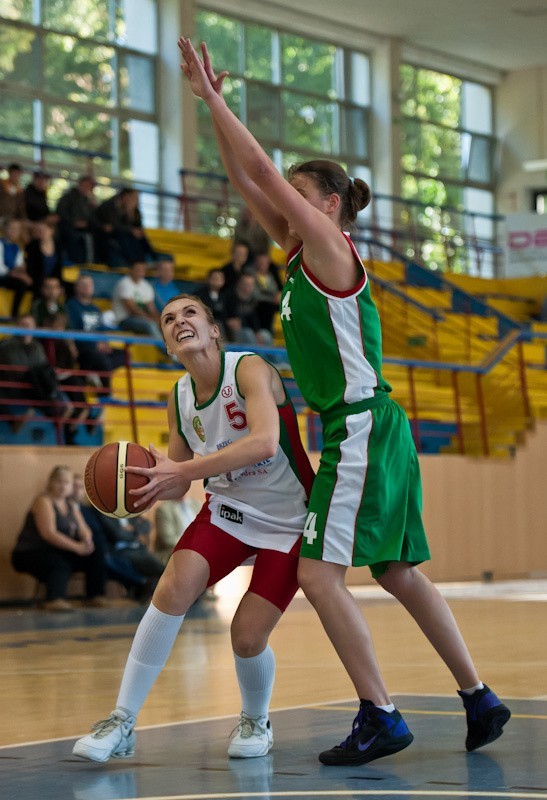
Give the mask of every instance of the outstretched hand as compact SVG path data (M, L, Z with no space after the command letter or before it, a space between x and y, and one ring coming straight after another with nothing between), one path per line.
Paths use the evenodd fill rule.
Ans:
M221 96L223 81L229 73L225 71L220 72L218 76L214 72L206 45L202 42L200 46L203 60L200 59L189 38L181 36L177 42L183 58L181 68L188 80L193 93L206 101L213 93Z
M183 462L176 462L159 452L154 446L150 445L149 449L156 462L155 466L149 468L126 466L125 471L129 473L146 476L149 480L146 485L138 489L132 489L128 492L136 498L134 503L135 507L144 510L149 508L158 500L174 499L180 500L187 489L188 480L183 474Z

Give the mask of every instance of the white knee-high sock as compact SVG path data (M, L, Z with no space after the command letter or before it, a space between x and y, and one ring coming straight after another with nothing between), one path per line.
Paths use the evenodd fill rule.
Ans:
M184 619L185 615L175 616L169 615L160 611L151 603L137 629L125 668L117 700L116 707L133 716L137 716L146 698L165 663Z
M236 672L242 699L242 710L247 716L252 717L268 716L269 705L272 692L275 674L275 655L268 644L264 651L255 657L243 658L234 653Z

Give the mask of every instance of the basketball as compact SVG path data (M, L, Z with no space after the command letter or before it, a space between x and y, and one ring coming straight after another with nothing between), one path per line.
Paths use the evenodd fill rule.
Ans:
M146 477L125 472L125 466L148 467L155 467L155 460L148 450L141 445L125 441L119 441L104 445L93 454L86 465L84 475L84 484L87 495L92 505L105 515L117 518L127 518L137 516L147 509L142 508L136 509L134 505L136 498L129 494L129 490L143 487L149 481Z

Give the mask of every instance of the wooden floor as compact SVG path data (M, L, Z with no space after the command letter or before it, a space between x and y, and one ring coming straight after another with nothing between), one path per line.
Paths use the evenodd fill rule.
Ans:
M93 721L108 716L114 704L133 633L145 609L120 603L112 610L82 610L72 615L53 615L32 609L0 610L0 672L3 708L0 717L0 759L16 758L13 746L75 737L86 732ZM458 620L483 679L510 704L520 701L521 719L541 720L542 753L547 752L547 582L442 587ZM229 624L248 569L242 568L220 588L223 594L217 601L200 601L188 615L167 665L150 694L138 719L139 729L176 723L234 717L239 713L239 699L229 638ZM333 744L346 736L355 710L353 690L316 617L304 598L296 597L270 640L278 659L272 710L323 706L337 712L330 735ZM355 589L370 625L386 681L392 694L417 698L410 705L426 703L429 696L448 698L432 702L437 714L457 714L457 748L462 751L465 725L452 678L405 611L374 588ZM157 797L121 783L115 791L111 787L89 797L111 798ZM243 793L167 795L171 797L275 797L276 793ZM321 771L311 742L300 742L305 757ZM547 772L527 785L540 787L543 792L532 796L547 798ZM71 740L56 744L60 763L70 756ZM277 725L276 742L283 749L284 727ZM57 800L79 796L71 792L57 795ZM17 794L22 800L33 795Z

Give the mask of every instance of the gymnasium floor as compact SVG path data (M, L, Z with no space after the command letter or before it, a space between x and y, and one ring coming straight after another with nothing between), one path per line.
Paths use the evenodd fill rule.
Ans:
M305 599L297 597L272 637L278 668L271 715L276 743L269 757L239 761L226 758L228 738L238 712L237 687L233 675L228 629L237 598L234 592L214 603L199 602L189 614L167 665L140 714L135 757L99 765L71 756L72 741L96 719L109 715L133 632L144 609L123 605L108 611L81 610L72 615L48 615L32 609L0 612L0 640L3 713L0 717L1 800L184 800L298 798L547 798L547 581L441 587L459 621L482 674L510 704L513 716L502 738L472 755L464 752L465 719L449 675L400 607L372 588L357 590L373 632L379 658L389 686L416 739L404 752L358 768L326 768L317 762L317 753L345 738L356 710L351 689Z

